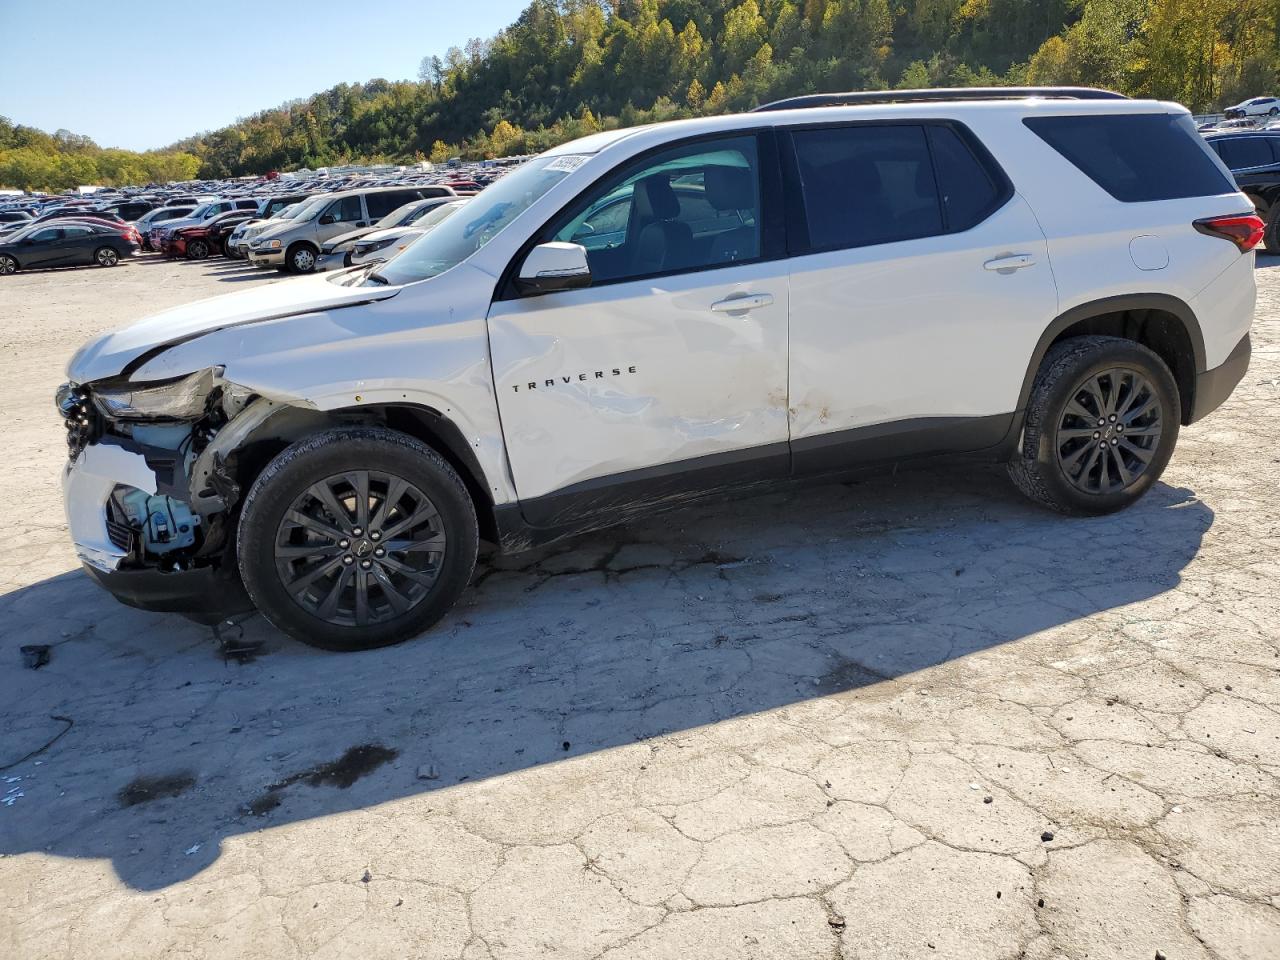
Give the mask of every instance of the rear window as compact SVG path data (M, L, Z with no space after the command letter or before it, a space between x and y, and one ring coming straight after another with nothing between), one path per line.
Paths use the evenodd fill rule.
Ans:
M1214 141L1214 145L1226 165L1232 170L1237 170L1268 165L1276 162L1272 140L1264 137L1233 136Z
M1123 202L1144 202L1218 195L1236 191L1210 156L1189 117L1162 113L1040 117L1025 117L1024 124L1114 198Z

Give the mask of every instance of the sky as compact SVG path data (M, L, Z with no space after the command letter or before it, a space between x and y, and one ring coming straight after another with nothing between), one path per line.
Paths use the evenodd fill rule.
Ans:
M308 0L304 4L267 0L127 0L106 4L89 0L0 0L0 116L50 132L62 128L92 137L100 146L142 150L165 146L188 135L225 126L240 118L348 81L416 79L421 58L464 44L471 37L489 37L512 22L528 0Z

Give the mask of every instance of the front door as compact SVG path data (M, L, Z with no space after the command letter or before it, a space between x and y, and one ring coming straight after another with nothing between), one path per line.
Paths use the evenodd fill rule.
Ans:
M1057 313L1057 296L1044 235L1030 209L963 127L943 124L857 124L792 130L787 149L801 193L794 206L804 214L798 253L791 261L791 434L795 469L802 474L930 453L973 451L1001 443L1010 428L1029 360L1040 335Z
M576 242L586 247L594 281L589 288L497 300L488 314L492 363L507 451L525 519L534 526L551 527L660 503L671 503L734 483L787 473L787 270L772 223L777 195L761 197L761 165L776 153L760 149L754 134L677 145L628 164L593 187L540 233L537 239Z

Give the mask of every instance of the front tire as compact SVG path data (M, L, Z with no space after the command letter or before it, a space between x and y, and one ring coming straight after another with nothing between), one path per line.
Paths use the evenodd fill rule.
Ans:
M116 266L119 261L119 253L112 247L105 246L97 249L94 254L94 262L99 266L108 268Z
M316 265L316 257L314 251L305 244L296 244L287 251L286 258L286 265L289 271L294 273L303 274L312 272Z
M1172 455L1179 429L1181 405L1176 381L1164 362L1151 350L1133 341L1107 336L1087 336L1068 339L1050 347L1035 378L1026 414L1021 450L1010 460L1009 471L1016 486L1031 499L1061 513L1080 516L1108 514L1137 502L1159 478Z
M258 609L278 628L308 645L335 651L363 650L403 642L432 626L452 607L472 577L478 544L475 508L460 476L437 452L407 435L378 427L344 427L314 435L289 446L263 470L246 496L238 530L238 564L245 586Z
M210 252L208 243L201 240L193 240L186 245L186 257L190 260L202 260L207 258Z

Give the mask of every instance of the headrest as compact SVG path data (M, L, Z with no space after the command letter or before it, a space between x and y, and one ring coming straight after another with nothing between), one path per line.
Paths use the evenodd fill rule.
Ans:
M743 168L723 166L711 166L704 169L704 183L706 199L714 209L722 211L750 209L755 207L754 176L750 170Z
M635 189L638 202L637 207L639 214L647 218L646 213L654 219L661 220L671 220L679 214L679 205L678 200L666 174L655 174L635 183Z

